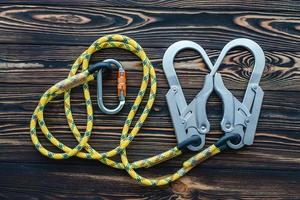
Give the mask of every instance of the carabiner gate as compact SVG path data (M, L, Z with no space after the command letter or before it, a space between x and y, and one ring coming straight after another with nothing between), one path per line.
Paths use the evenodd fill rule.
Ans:
M99 69L97 76L97 99L98 105L101 111L106 114L115 114L119 112L123 107L125 103L126 91L126 75L125 71L123 67L117 60L111 59L107 59L102 62L108 62L113 64L117 67L118 71L118 79L117 77L118 83L118 87L117 85L118 91L119 103L117 107L113 109L110 109L105 106L103 100L103 95L102 80L102 76L103 70L101 69Z

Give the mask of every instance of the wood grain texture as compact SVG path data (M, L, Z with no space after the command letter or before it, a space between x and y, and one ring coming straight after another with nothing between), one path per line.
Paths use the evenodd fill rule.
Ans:
M87 47L83 46L27 45L5 45L0 48L0 57L3 63L0 63L0 70L5 73L0 74L4 86L8 87L12 84L29 84L32 79L32 69L40 74L36 77L36 81L40 84L49 86L60 80L65 78L73 62ZM299 74L300 68L300 51L287 52L285 51L265 51L266 59L266 66L260 84L264 90L275 90L296 91L300 91L300 78ZM219 69L226 85L230 89L240 89L244 90L251 75L254 59L250 52L243 49L237 49L229 52ZM182 84L188 88L200 89L203 83L204 77L208 71L207 67L199 55L195 52L188 50L179 53L176 59L175 66ZM130 73L134 74L137 73L137 76L129 77L128 84L134 86L141 80L142 74L142 70L140 60L129 52L118 49L106 49L93 55L91 62L97 62L97 61L113 57L117 59L126 66ZM158 83L160 88L168 88L162 68L162 58L166 48L145 48L146 52L151 59L156 71L158 78ZM219 55L220 51L208 49L205 49L214 64ZM23 78L15 80L10 78L19 76ZM116 83L109 80L111 86ZM49 83L49 79L54 81ZM8 78L7 74L11 74ZM273 86L276 82L276 87Z
M299 11L300 5L296 1L290 0L281 0L280 3L275 0L270 0L266 2L258 0L233 0L229 2L226 0L187 0L183 1L179 0L139 0L141 1L125 0L114 1L108 0L88 0L84 1L84 6L101 7L105 7L109 6L118 7L130 7L153 8L176 8L174 9L183 8L195 9L208 10L260 10L264 11L268 10L291 11ZM31 0L27 1L17 0L2 0L0 4L6 5L10 5L13 3L17 4L36 5L51 5L72 6L81 7L83 6L83 2L79 0L75 0L71 1L67 0L53 0L49 1L45 0Z
M253 171L240 169L217 169L204 167L202 166L194 170L187 176L172 184L168 187L157 188L140 186L130 179L126 177L125 172L119 171L115 171L111 168L88 164L84 165L62 165L61 163L48 165L36 164L25 164L21 165L9 164L3 164L1 169L8 170L12 173L9 175L2 170L0 173L1 177L4 182L0 183L1 190L5 189L7 192L0 197L32 198L33 193L35 198L46 199L59 199L63 198L70 199L146 199L154 200L159 199L242 199L257 199L261 198L276 199L283 197L286 199L295 199L298 194L297 190L299 189L296 183L300 181L299 174L292 171L284 172L280 171L269 171L257 170L253 177ZM152 174L163 175L166 168L162 167L142 174L148 176ZM16 184L12 178L18 178L21 180ZM287 181L289 176L293 176L293 181ZM259 181L261 185L259 187L255 184ZM8 189L4 183L11 185ZM75 187L80 187L80 190L74 190Z
M21 1L0 1L0 199L250 199L299 199L300 195L300 103L300 27L300 4L295 1L228 1L122 1L105 1L87 0L83 6L81 1ZM29 134L29 119L42 93L52 85L66 77L73 61L98 37L109 33L121 33L133 37L142 45L155 67L158 78L158 93L154 107L142 129L128 149L129 160L133 161L157 154L176 145L174 132L164 96L169 89L162 68L162 57L168 46L181 39L188 39L197 42L204 47L212 61L215 62L223 46L233 38L246 37L254 40L262 46L266 55L266 66L261 82L265 95L254 145L237 151L230 150L211 159L191 171L187 176L168 186L157 188L145 187L136 183L125 172L109 168L96 161L88 161L75 158L61 161L51 160L39 154L32 145ZM95 121L90 144L100 151L107 151L118 144L122 126L137 93L142 76L140 61L130 53L122 50L111 49L98 52L92 57L92 62L112 58L120 60L128 72L128 94L127 103L120 114L112 116L102 114L96 104L96 81L90 82L95 117ZM222 74L225 85L241 100L252 70L253 59L250 53L242 49L234 49L228 54L219 70ZM188 101L192 100L202 86L204 77L208 71L200 56L192 51L182 51L176 58L176 70ZM49 128L60 139L70 146L75 146L76 142L69 132L63 110L63 100L61 95L46 107L46 121ZM213 144L222 134L219 126L222 116L222 106L218 97L214 93L210 98L207 107L211 130L207 137L206 144ZM175 171L194 153L188 152L181 156L150 169L140 170L141 174L149 177L162 176ZM72 109L76 123L81 131L85 130L86 112L81 88L77 88L72 91ZM105 103L109 106L116 105L116 82L114 74L104 82ZM40 141L53 151L58 151L49 144L39 132Z
M121 7L69 7L37 6L21 5L9 6L5 5L0 7L0 12L1 16L0 23L0 43L39 44L50 44L89 45L100 36L109 33L114 33L125 34L139 41L143 47L167 47L172 43L179 40L186 39L201 43L205 48L220 49L229 41L238 37L245 37L254 40L260 44L264 50L277 50L294 51L298 49L300 40L299 33L299 21L300 17L298 12L244 11L212 11L200 10L156 8L152 9Z

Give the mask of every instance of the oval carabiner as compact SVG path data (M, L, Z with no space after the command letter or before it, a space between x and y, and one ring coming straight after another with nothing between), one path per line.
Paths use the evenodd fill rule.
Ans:
M110 109L105 106L103 100L102 77L102 69L99 70L97 76L97 99L98 105L100 109L103 113L110 114L115 114L119 112L123 107L125 103L126 91L126 75L125 71L123 67L117 60L111 59L107 59L102 62L108 62L113 64L117 67L118 71L118 79L117 77L118 83L118 87L117 85L118 91L119 103L117 107L113 109Z

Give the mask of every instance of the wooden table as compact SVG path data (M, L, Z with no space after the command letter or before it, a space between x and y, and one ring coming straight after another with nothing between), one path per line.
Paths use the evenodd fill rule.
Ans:
M300 2L286 0L278 1L195 1L147 1L143 2L119 0L110 2L93 0L81 1L54 0L50 2L43 0L32 0L24 2L19 0L3 0L0 4L0 137L0 199L58 199L62 198L73 199L229 199L243 198L299 199L300 189L300 48ZM162 56L168 46L179 40L192 40L203 46L214 63L222 47L232 39L243 37L252 39L262 46L266 55L266 66L261 82L265 95L254 145L238 151L231 150L217 156L194 169L183 178L169 186L158 188L145 187L138 184L123 171L112 169L95 161L89 161L73 158L66 160L51 160L39 154L32 145L29 134L29 120L40 96L50 86L66 77L73 61L98 37L114 33L124 34L133 38L142 45L155 66L158 79L158 95L153 109L141 132L127 150L131 161L154 155L176 145L176 141L165 98L168 87L162 68ZM119 59L128 71L128 93L127 104L120 114L111 116L101 114L96 103L96 85L95 81L90 84L95 114L95 124L90 144L100 151L106 151L118 145L122 126L138 90L142 75L140 61L130 53L117 49L98 52L91 60L95 61L110 58ZM249 52L238 49L230 52L220 69L226 85L241 100L251 72L253 60ZM177 56L175 66L187 99L191 101L202 86L207 69L198 54L192 51L184 51ZM68 128L63 109L63 100L60 96L46 108L46 122L54 134L68 145L77 145ZM207 145L214 142L221 136L220 125L222 106L218 97L213 93L207 106L211 129L207 137ZM192 153L187 153L180 157L147 170L138 171L147 177L160 176L174 172ZM72 108L77 124L82 132L85 127L85 109L81 88L75 88L72 93ZM116 93L116 83L114 75L104 83L106 105L113 105L117 104ZM43 144L56 151L45 139L41 139Z

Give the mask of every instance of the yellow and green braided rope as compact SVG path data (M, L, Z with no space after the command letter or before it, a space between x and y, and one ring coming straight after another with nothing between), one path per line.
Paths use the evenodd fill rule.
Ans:
M67 79L59 82L46 91L42 96L32 116L30 127L31 139L37 150L43 155L53 159L66 159L73 156L85 159L91 159L98 160L103 163L112 167L120 169L125 169L129 175L144 185L164 185L176 180L181 177L199 163L212 156L220 152L220 148L213 145L184 162L182 168L170 176L159 179L148 179L143 177L136 173L134 169L152 166L177 156L182 153L180 149L175 147L158 155L145 159L130 163L126 155L126 148L138 133L146 119L153 105L155 99L157 87L156 76L154 68L141 46L131 38L120 35L108 35L98 39L85 51L77 59L73 65ZM88 69L89 65L89 61L92 54L106 48L120 48L130 51L141 59L143 67L143 79L137 96L124 124L120 140L120 145L109 151L101 153L92 148L88 143L88 141L91 135L93 126L93 112L91 99L89 89L88 82L94 80L94 75L89 73ZM71 131L78 142L77 146L73 148L67 146L54 137L48 129L44 120L43 114L45 106L54 98L58 95L64 93L64 106L68 124ZM85 133L81 135L74 121L71 110L71 99L70 95L71 89L82 84L87 112L87 121ZM63 152L57 153L47 150L39 141L36 131L37 123L45 137L55 146ZM132 122L144 96L149 82L150 82L150 93L145 107L135 125L129 133ZM109 159L118 154L121 156L122 162L117 162ZM81 72L77 73L80 68ZM82 152L83 148L86 152Z

